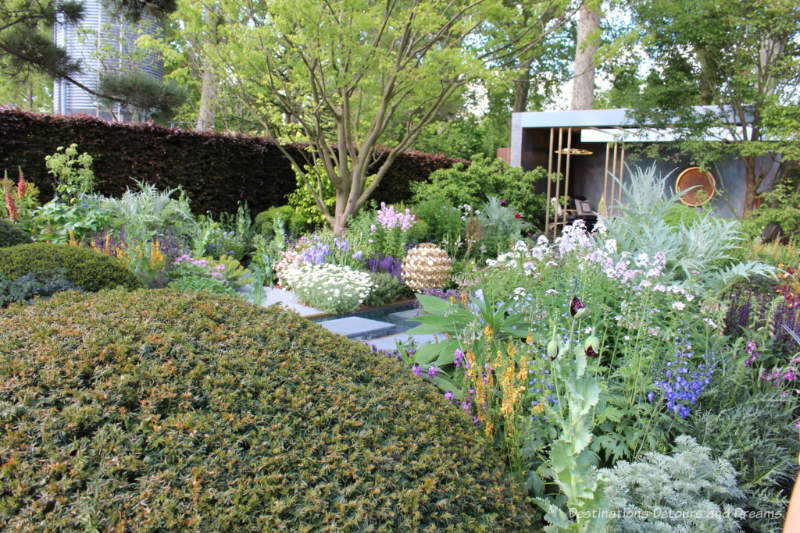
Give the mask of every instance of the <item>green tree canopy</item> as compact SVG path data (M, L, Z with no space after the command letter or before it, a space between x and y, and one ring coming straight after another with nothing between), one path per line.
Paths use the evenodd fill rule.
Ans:
M770 166L763 161L775 155L780 171L798 159L797 136L800 126L797 112L800 78L800 5L794 0L742 0L735 2L719 2L715 0L649 0L629 3L635 26L632 32L626 32L606 53L607 58L624 57L624 49L638 49L640 53L628 53L629 62L615 62L617 87L613 103L632 108L634 117L640 123L670 128L679 135L683 149L689 151L700 164L710 165L732 156L743 158L746 170L745 214L754 208L758 189L769 175ZM651 60L650 68L642 75L636 70L643 54ZM698 110L699 105L711 106Z
M256 112L265 130L276 138L308 141L311 161L292 161L328 222L338 233L344 230L347 219L365 203L399 153L408 148L447 101L480 73L482 65L468 39L484 21L484 12L478 9L485 1L410 0L349 0L313 1L265 0L244 4L231 0L224 0L227 37L214 58L235 84L237 96ZM402 134L379 160L378 148L392 124L401 124ZM325 205L322 192L324 179L332 182L336 190L336 203L333 212Z

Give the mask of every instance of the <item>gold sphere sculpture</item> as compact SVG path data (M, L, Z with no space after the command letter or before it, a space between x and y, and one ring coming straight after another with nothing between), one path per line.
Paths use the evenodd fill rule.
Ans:
M423 243L409 250L402 262L401 268L404 282L410 288L415 291L421 291L425 289L431 289L444 288L452 273L452 261L444 250L431 243Z

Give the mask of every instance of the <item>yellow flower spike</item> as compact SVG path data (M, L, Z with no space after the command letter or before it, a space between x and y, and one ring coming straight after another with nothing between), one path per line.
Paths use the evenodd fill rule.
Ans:
M529 332L526 338L526 344L530 345L533 344L533 338L532 333Z
M451 304L455 304L456 300L455 295L451 295L449 300Z
M107 233L105 238L104 247L104 251L107 255L111 255L109 254L110 246L110 233Z
M523 356L520 361L520 367L517 375L517 379L521 381L527 380L528 371L527 370L528 361L527 357Z
M468 305L467 304L467 293L464 291L462 291L460 295L461 304L464 306Z
M473 369L476 367L476 361L474 353L470 350L468 349L466 353L467 360L468 360L470 364L470 368Z
M507 353L511 356L515 355L516 353L516 349L514 345L510 340L507 346Z
M490 325L487 325L485 329L484 330L484 334L487 338L489 340L493 339L492 338L492 329Z
M544 406L541 402L534 406L534 410L535 412L540 413L544 411Z

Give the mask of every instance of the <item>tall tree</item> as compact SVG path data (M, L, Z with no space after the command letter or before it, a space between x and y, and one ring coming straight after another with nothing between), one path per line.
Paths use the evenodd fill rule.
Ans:
M433 120L444 102L478 75L482 67L467 39L483 21L483 13L477 8L485 1L429 0L343 0L313 1L267 0L246 3L224 0L228 37L217 51L216 61L235 81L239 98L257 112L263 128L276 138L308 141L308 160L298 160L294 154L283 150L329 223L338 234L344 230L348 219L366 202L399 154L413 143L424 126ZM402 137L381 153L378 149L389 127L397 121L403 125ZM330 180L336 191L335 209L329 210L323 199L323 180Z
M572 48L569 37L568 25L576 9L571 0L536 0L525 2L503 0L499 9L493 11L481 31L486 42L485 49L490 59L489 64L500 76L509 80L511 89L511 112L527 111L533 99L535 107L554 95L556 90L565 80L568 65L566 59Z
M594 104L595 80L595 56L599 48L600 21L601 19L599 2L585 0L581 3L578 13L577 35L573 73L573 79L570 108L574 110L592 109Z
M99 95L95 91L74 79L73 75L81 70L80 62L68 56L65 50L55 45L52 38L52 29L57 20L77 24L83 16L83 2L76 0L0 0L0 63L0 67L4 68L5 74L18 75L26 69L32 68L55 79L65 79L92 94ZM174 9L175 0L108 0L109 5L117 8L121 14L134 20L146 13L160 15Z
M652 68L635 91L630 90L630 76L623 77L628 85L627 102L638 122L671 129L680 137L682 149L690 151L699 163L710 165L730 157L742 158L745 169L745 194L743 215L755 209L758 191L777 166L779 175L784 168L799 157L796 138L800 127L796 110L800 100L800 5L794 0L744 0L721 3L715 0L649 0L631 3L639 46L650 58Z

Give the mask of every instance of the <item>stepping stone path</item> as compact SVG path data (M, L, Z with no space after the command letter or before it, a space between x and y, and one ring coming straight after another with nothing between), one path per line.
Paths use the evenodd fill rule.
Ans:
M443 339L445 335L411 335L402 332L402 324L409 321L418 316L419 309L410 309L389 313L386 317L387 321L368 318L356 315L317 321L321 325L333 333L343 335L352 340L361 341L380 350L391 351L395 349L398 341L405 343L412 341L418 346ZM264 300L261 306L268 307L276 304L285 309L294 311L303 317L312 318L325 315L324 311L300 303L295 295L290 291L277 288L264 287Z

